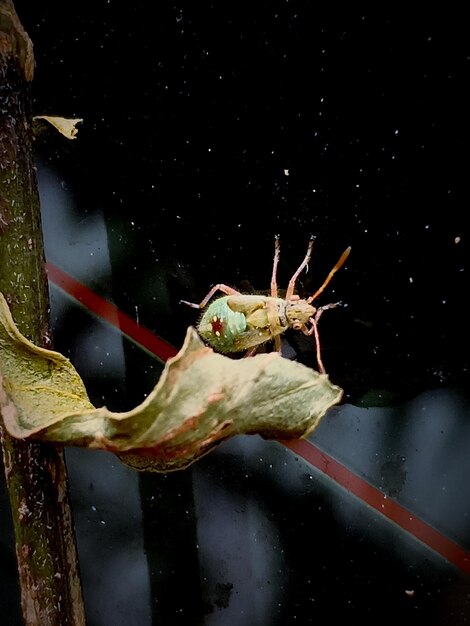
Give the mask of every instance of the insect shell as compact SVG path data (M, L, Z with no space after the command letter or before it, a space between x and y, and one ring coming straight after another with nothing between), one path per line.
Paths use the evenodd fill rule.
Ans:
M317 326L318 321L324 310L338 306L341 303L333 303L316 308L311 304L325 288L338 270L344 263L349 255L351 248L346 249L321 286L312 296L305 300L294 294L296 281L299 275L309 262L314 241L311 237L305 257L289 282L284 299L278 297L277 278L277 267L280 253L279 238L276 236L274 260L271 282L271 296L253 295L245 295L224 284L216 284L199 305L184 301L182 302L198 309L206 309L199 322L197 328L201 336L216 350L223 353L248 350L249 355L261 344L274 339L276 350L281 351L280 337L289 327L315 337L317 357L320 371L325 372L320 353L320 342ZM207 305L211 299L219 290L225 294Z
M244 351L274 339L282 334L290 327L294 327L298 324L306 324L315 313L316 309L305 301L299 300L291 303L281 298L256 295L243 295L239 294L221 297L212 302L205 311L197 327L199 333L215 350L224 353L231 352Z

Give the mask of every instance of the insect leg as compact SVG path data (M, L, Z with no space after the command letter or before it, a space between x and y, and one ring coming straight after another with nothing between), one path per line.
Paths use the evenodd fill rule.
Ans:
M309 336L313 334L315 339L316 349L316 356L319 370L322 374L326 373L322 360L321 355L321 347L319 334L318 329L318 322L320 318L324 311L336 307L341 306L341 302L336 302L320 307L317 309L314 317L310 318L309 323L310 321L311 327L308 329L305 325L301 332Z
M288 286L285 296L286 300L290 300L294 293L295 289L295 284L298 277L302 271L308 264L311 257L311 253L314 241L314 237L312 236L309 242L307 252L304 259L299 267L290 280Z
M342 302L337 302L335 303L331 303L318 308L317 309L315 315L315 319L317 322L324 311L330 309L342 306Z
M331 280L334 275L342 266L345 262L349 255L351 251L350 245L343 253L340 258L330 272L324 282L318 290L311 296L307 300L308 303L310 303L316 299L323 291Z
M320 340L317 324L318 318L311 320L313 332L315 338L316 352L316 356L319 369L321 374L326 374L326 371L322 361L321 355L321 351Z
M224 284L215 284L211 289L202 301L198 304L189 302L184 300L180 300L180 303L182 303L192 307L202 309L206 306L209 301L217 291L221 291L227 295L232 295L236 296L241 295L240 292Z
M275 235L275 252L274 257L272 274L271 281L271 297L277 297L278 293L277 286L277 268L279 260L280 250L279 235Z
M250 357L254 355L258 350L261 344L254 346L247 350L247 352L245 353L243 358ZM281 340L279 335L278 335L274 337L275 349L280 355L281 353Z
M256 352L259 347L260 346L255 346L247 350L247 351L243 356L243 358L245 358L253 356Z

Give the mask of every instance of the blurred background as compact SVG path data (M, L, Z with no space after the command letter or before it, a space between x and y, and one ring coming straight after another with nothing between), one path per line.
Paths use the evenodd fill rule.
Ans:
M180 299L199 302L214 283L223 282L246 292L268 292L275 234L282 238L278 283L283 289L304 256L310 235L317 236L311 263L297 284L301 297L314 293L348 244L352 254L317 303L342 302L344 306L325 313L321 321L324 362L331 379L345 389L344 403L330 412L310 439L320 450L433 528L439 536L428 543L371 506L372 501L277 443L242 436L223 445L189 470L169 475L137 474L106 453L68 450L67 455L88 622L97 626L164 624L269 626L316 623L326 610L332 619L360 619L364 624L411 619L433 624L465 624L469 619L470 568L452 559L446 540L468 551L470 540L468 469L468 393L469 341L465 299L468 283L468 180L470 44L463 15L429 11L415 19L399 12L328 14L314 3L290 0L250 3L128 3L100 0L83 4L14 2L20 19L33 41L37 67L32 88L35 114L84 118L73 142L47 129L35 141L47 261L177 349L198 312L179 304ZM50 274L54 348L69 356L83 377L94 405L122 411L139 404L157 381L165 358L91 311ZM14 560L6 500L1 493L2 565L10 584L0 592L0 601L12 609L7 624L18 624ZM290 331L285 337L285 352L303 363L316 368L313 341Z

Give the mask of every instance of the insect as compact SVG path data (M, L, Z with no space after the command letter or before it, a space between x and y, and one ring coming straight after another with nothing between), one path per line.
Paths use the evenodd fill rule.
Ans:
M195 308L205 310L197 326L198 333L217 351L224 353L243 351L247 350L246 356L252 355L261 344L273 340L277 351L281 351L281 336L287 329L291 328L309 336L314 335L316 346L316 356L320 373L326 373L322 360L318 330L318 321L325 310L340 306L340 302L328 304L316 308L312 303L324 290L338 270L343 266L351 251L351 246L345 250L324 281L314 294L306 299L301 299L295 292L296 282L300 274L307 266L310 260L314 241L312 236L309 242L307 252L302 262L291 278L284 298L278 297L277 274L280 252L279 237L276 235L274 259L271 280L271 296L246 295L224 284L215 284L199 305L182 300L181 302ZM226 294L214 300L207 306L209 302L218 291Z

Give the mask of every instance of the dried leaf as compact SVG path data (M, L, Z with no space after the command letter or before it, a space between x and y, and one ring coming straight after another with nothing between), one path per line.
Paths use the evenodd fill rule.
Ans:
M122 413L111 412L104 407L96 408L90 403L83 383L69 360L59 353L37 347L20 334L14 323L5 300L0 293L0 377L0 406L6 428L14 437L38 439L69 445L76 445L109 450L117 454L124 462L138 469L163 472L184 468L208 452L221 441L237 434L258 434L266 438L297 438L305 436L315 428L327 410L342 399L342 389L330 383L328 377L300 364L286 360L275 353L257 355L246 359L234 360L214 352L203 343L194 328L189 328L182 348L176 356L169 359L157 384L145 400L133 410Z
M78 132L77 124L83 122L83 119L79 118L66 118L54 116L34 116L32 120L44 120L48 122L52 125L62 134L69 139L75 139Z

